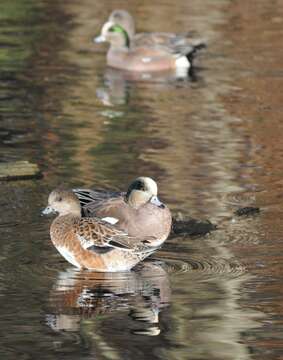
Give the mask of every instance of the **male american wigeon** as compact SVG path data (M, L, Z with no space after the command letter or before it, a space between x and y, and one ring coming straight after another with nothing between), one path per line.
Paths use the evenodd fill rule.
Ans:
M112 11L108 19L108 22L118 25L125 29L128 35L130 40L131 46L165 46L176 52L182 48L188 52L192 51L195 47L200 48L205 47L204 42L199 39L192 38L192 32L188 32L180 34L171 33L165 32L150 32L136 33L135 21L132 15L128 11L120 9Z
M88 217L94 216L114 224L119 229L134 237L154 237L151 243L155 246L160 246L167 238L171 229L172 220L171 213L168 207L157 198L158 188L156 182L152 179L148 177L139 177L131 183L126 193L114 192L101 192L93 190L83 189L73 189L80 200L82 206L83 214Z
M56 248L67 261L78 268L85 268L103 272L112 272L129 270L142 260L148 256L158 248L155 244L157 239L153 236L141 236L137 237L131 236L114 225L95 217L89 218L87 217L81 218L81 206L77 197L73 192L59 189L51 192L48 199L48 205L42 214L47 214L53 212L60 213L52 223L50 230L51 239Z
M95 38L95 42L110 42L110 47L107 54L107 64L112 67L132 71L150 72L153 71L163 71L175 69L189 69L194 55L197 50L205 46L203 43L196 42L195 44L189 42L185 35L179 35L168 33L147 33L135 34L135 27L133 18L126 10L114 10L111 14L107 22L103 25L100 36Z

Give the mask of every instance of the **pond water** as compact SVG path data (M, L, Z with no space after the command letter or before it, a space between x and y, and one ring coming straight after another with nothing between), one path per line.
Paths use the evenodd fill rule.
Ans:
M283 75L282 60L283 10L282 1L207 0L142 2L81 0L75 1L2 0L0 14L0 145L1 161L26 160L38 163L45 175L42 180L3 182L0 188L0 263L0 359L226 359L283 359L283 280L283 237L282 204L283 186L282 97ZM56 252L49 239L50 219L40 217L40 211L46 204L48 192L62 183L69 187L78 186L125 190L130 181L140 175L151 176L158 181L161 199L168 204L174 215L208 219L219 226L217 230L203 237L182 236L169 239L161 250L130 273L100 274L76 271ZM106 47L93 44L92 37L98 34L103 23L114 8L126 8L136 16L138 30L179 32L194 29L209 45L196 59L197 70L192 78L175 80L171 75L135 80L128 75L105 67ZM262 209L258 215L238 218L233 212L242 206L257 206Z

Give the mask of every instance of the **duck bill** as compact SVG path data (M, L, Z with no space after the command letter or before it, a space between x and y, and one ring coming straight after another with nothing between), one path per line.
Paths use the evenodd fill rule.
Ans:
M159 200L157 196L152 196L152 197L150 201L153 205L163 208L164 208L164 204Z
M93 39L94 43L102 43L106 41L106 38L102 35L100 35L98 36Z
M56 209L55 211L51 206L47 206L44 210L42 210L41 214L43 215L54 214L56 213Z

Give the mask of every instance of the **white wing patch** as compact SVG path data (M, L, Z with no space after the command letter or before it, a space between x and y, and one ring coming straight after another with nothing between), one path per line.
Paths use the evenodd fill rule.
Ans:
M107 217L100 219L102 220L109 223L113 225L117 223L118 223L119 219L112 217Z
M93 241L85 239L85 238L77 234L77 236L81 244L81 245L85 250L93 245L94 245L93 242Z
M70 263L74 266L78 268L82 268L76 260L73 254L70 250L63 246L58 246L56 247L60 254Z
M189 69L190 67L190 63L186 56L181 56L177 57L177 58L175 62L176 68L184 68Z
M142 62L147 63L151 62L152 60L152 58L150 57L143 57L142 60Z

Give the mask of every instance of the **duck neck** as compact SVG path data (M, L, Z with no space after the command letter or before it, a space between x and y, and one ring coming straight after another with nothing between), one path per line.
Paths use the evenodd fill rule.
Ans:
M137 209L146 204L150 200L151 196L145 192L144 191L134 190L136 191L132 191L127 197L126 195L126 202L133 208Z
M79 218L81 218L81 208L79 204L77 204L79 205L75 207L73 206L72 205L72 209L67 209L63 211L62 210L59 214L59 216L68 216L74 218L74 217Z
M115 25L113 28L113 30L116 34L117 33L121 34L121 37L119 37L119 41L115 41L115 43L113 44L113 48L114 47L129 49L130 47L130 38L127 32L123 27L119 25Z

